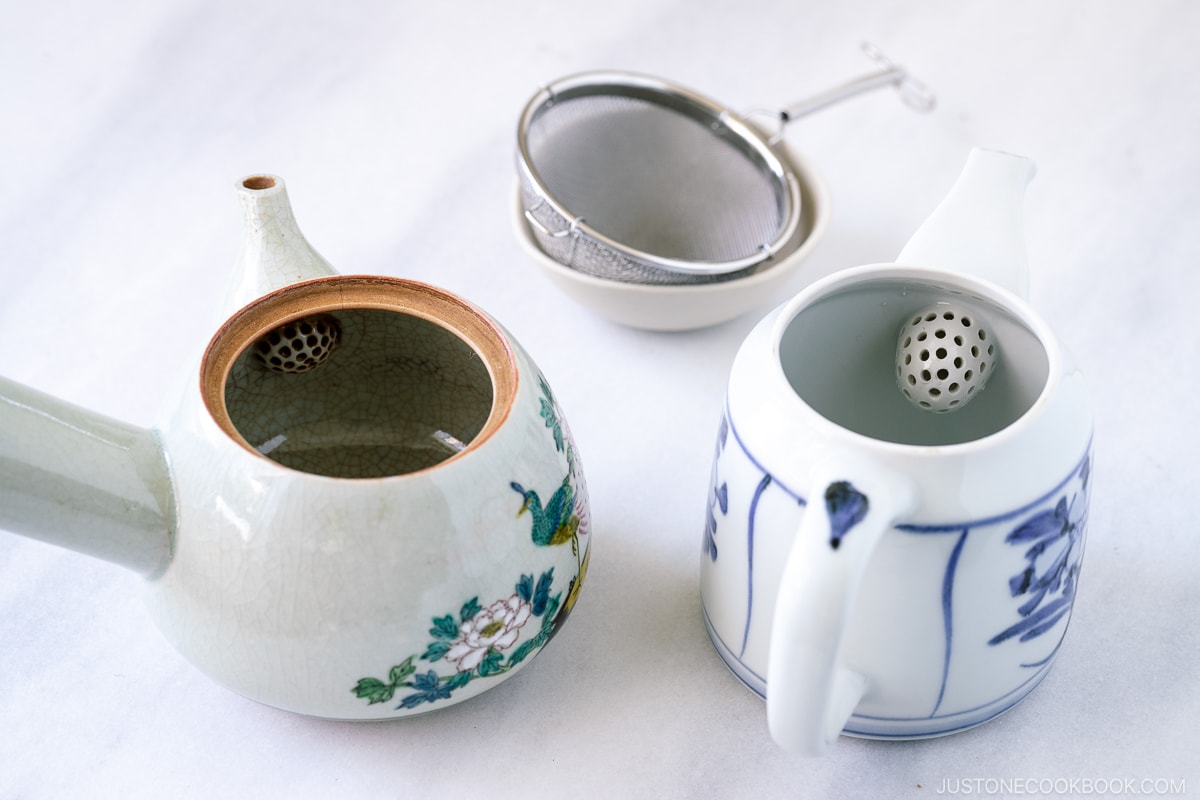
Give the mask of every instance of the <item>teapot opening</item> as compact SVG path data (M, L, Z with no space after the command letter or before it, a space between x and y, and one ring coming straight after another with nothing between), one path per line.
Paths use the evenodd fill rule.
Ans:
M216 334L205 355L200 376L206 404L217 424L246 449L291 469L338 478L374 478L409 474L435 466L484 441L503 419L516 391L516 368L503 335L490 321L459 299L424 284L385 278L331 277L290 286L256 301L238 313Z
M779 348L782 369L793 390L815 411L838 425L865 436L895 443L925 446L949 445L973 441L1003 430L1027 412L1044 389L1049 375L1049 361L1045 347L1033 330L997 303L933 281L888 277L856 282L822 297L801 309L784 330ZM985 389L981 386L969 403L946 415L920 408L897 387L897 368L897 336L917 317L930 314L931 308L961 309L988 325L997 346Z
M257 190L264 190L276 187L276 180L273 176L265 175L254 175L243 180L243 185L246 189Z

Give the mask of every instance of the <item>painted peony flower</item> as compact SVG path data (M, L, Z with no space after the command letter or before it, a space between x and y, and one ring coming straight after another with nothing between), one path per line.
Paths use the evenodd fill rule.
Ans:
M519 630L531 617L531 605L514 594L506 599L498 600L480 611L471 619L462 623L458 639L451 646L443 658L456 663L459 672L471 671L478 667L490 649L503 650L512 646L519 638Z

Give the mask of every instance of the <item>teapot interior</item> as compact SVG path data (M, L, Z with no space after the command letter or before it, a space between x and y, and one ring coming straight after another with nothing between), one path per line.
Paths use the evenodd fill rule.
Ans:
M490 321L452 296L422 285L380 279L369 283L365 291L353 280L330 278L282 291L240 311L212 340L202 371L202 386L209 411L220 426L246 449L291 469L338 478L375 478L408 474L436 466L485 439L500 424L516 390L515 364L503 335ZM295 356L308 342L315 343L306 364Z
M304 472L350 478L379 477L409 473L435 465L464 449L480 433L491 409L494 391L485 365L465 342L433 322L391 311L372 309L350 309L331 314L342 331L327 361L301 374L267 369L251 348L241 353L226 381L225 403L234 426L259 453L279 463Z
M992 435L1013 423L1031 408L1047 382L1049 368L1046 350L1036 334L1014 315L992 301L946 286L919 280L881 278L862 281L822 297L800 310L787 326L780 341L781 366L791 387L810 407L834 423L868 437L896 443L929 446L957 444ZM950 302L985 320L997 344L996 362L986 387L971 402L960 409L942 414L919 409L905 398L897 383L897 340L904 322L916 311L932 304Z

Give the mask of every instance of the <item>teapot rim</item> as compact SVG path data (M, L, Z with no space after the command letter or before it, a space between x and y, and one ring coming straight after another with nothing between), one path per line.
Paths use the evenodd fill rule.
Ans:
M778 314L769 329L771 379L774 384L788 386L788 404L800 409L822 428L867 444L880 452L916 457L967 453L992 447L1006 440L1020 437L1025 429L1035 424L1059 390L1063 381L1067 360L1058 339L1044 319L1025 298L995 282L947 270L905 263L883 262L842 269L817 280L779 307ZM1003 427L980 437L950 444L917 444L881 439L855 431L825 417L792 389L783 367L781 345L786 331L804 309L839 290L870 281L888 279L917 281L937 285L948 285L967 294L998 305L1010 313L1035 336L1046 357L1046 377L1037 395L1017 418Z
M413 478L447 466L482 448L505 423L516 402L519 384L519 371L515 351L505 331L482 310L449 291L421 281L385 276L335 274L289 284L266 294L242 307L229 317L212 336L200 360L199 383L202 404L211 421L242 450L277 468L313 479L348 481L358 484ZM303 471L271 459L248 442L233 423L225 403L225 385L236 361L262 336L277 327L307 316L341 310L381 310L412 316L438 326L462 340L484 362L492 387L492 404L482 428L463 449L438 463L414 471L374 477L350 477Z

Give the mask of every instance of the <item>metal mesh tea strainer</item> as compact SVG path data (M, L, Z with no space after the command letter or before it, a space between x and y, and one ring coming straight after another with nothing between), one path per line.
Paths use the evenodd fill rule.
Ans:
M539 90L523 110L518 129L518 170L525 216L540 248L552 259L585 273L625 282L652 284L704 283L731 279L751 272L799 247L800 191L793 167L775 146L786 123L866 90L895 85L906 103L920 110L930 110L934 100L924 87L870 44L863 47L881 69L778 112L779 131L771 136L717 102L678 85L657 78L625 72L587 72L563 78Z

